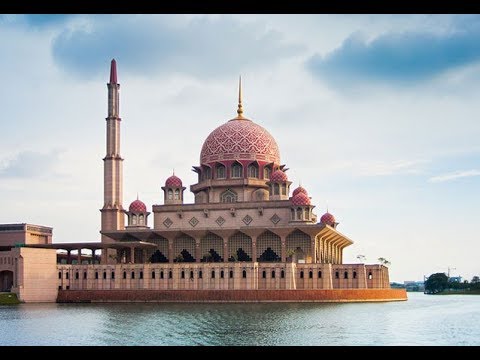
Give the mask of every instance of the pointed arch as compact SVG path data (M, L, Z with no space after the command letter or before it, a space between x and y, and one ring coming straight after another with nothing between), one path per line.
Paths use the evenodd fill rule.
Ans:
M231 169L230 177L233 178L243 178L243 167L241 163L237 161L236 161L232 164Z
M241 232L237 231L236 233L231 236L228 240L229 257L229 261L252 261L252 241L251 237Z
M201 258L201 262L224 262L223 255L223 247L224 245L223 238L213 233L209 232L200 240Z
M263 177L265 180L269 180L272 172L272 168L271 165L265 165L263 169Z
M217 163L215 167L215 178L218 179L225 179L226 177L226 169L225 165L221 163Z
M182 233L182 234L175 238L173 242L173 254L175 262L195 262L195 239L186 234Z
M247 177L252 178L259 178L259 165L257 161L253 161L255 162L250 163L247 168Z
M257 261L266 262L277 262L281 261L281 238L277 235L272 232L267 230L259 236L257 237L256 246L257 250L256 259Z
M220 202L225 203L233 203L237 202L238 198L238 196L236 192L230 189L227 189L227 190L220 194Z
M147 250L146 257L152 263L167 263L169 260L169 244L167 239L161 236L151 239L147 241L156 245L156 248Z
M295 261L302 260L306 260L306 257L311 257L311 237L307 234L297 229L296 229L286 237L286 248L287 254L294 254Z

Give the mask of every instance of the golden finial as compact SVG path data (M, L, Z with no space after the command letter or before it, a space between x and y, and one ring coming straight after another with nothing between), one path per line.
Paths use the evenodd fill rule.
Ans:
M238 103L238 107L237 112L238 116L236 117L241 118L242 118L243 111L242 104L242 96L241 79L241 75L239 78L239 86Z

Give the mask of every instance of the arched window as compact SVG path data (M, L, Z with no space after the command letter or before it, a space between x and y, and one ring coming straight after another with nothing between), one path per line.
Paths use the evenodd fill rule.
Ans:
M210 167L206 167L204 170L204 175L205 179L211 179L211 169Z
M302 213L302 208L297 208L297 220L301 220L302 215L303 211Z
M271 171L270 167L266 166L264 168L264 179L270 179Z
M266 272L265 269L262 273L262 278L264 278L265 280L266 276Z
M356 279L357 275L356 271L353 271L353 278Z
M136 225L137 223L137 216L136 215L132 215L132 225Z
M232 166L231 171L231 177L234 178L241 178L242 176L242 168L241 164L237 163L234 163Z
M243 270L242 275L243 278L246 278L247 276L246 270Z
M372 280L373 278L372 272L369 272L368 277L369 280Z
M216 168L216 178L219 179L225 179L226 176L225 171L225 166L221 164L218 164Z
M144 216L145 215L141 214L139 216L139 225L143 225L144 223Z
M304 219L307 220L309 219L309 209L307 206L304 210Z
M179 189L177 189L175 190L175 194L174 198L175 200L179 200L180 196L180 194Z
M278 183L275 183L274 186L274 195L279 195L280 187Z
M228 189L220 195L220 201L223 203L233 203L237 201L237 194L233 191L229 189Z
M173 198L173 193L172 189L168 189L167 194L168 200L172 200Z
M287 190L285 189L287 189L287 185L285 184L283 184L282 187L282 195L286 195L287 194Z
M272 278L275 278L276 275L275 270L272 270L271 275Z
M285 271L283 270L281 270L281 278L285 278Z
M295 220L295 209L292 208L291 211L291 219L294 220Z
M253 178L257 178L259 177L258 170L258 165L255 163L248 165L248 177Z
M344 279L348 279L348 273L346 270L344 273Z
M302 278L303 280L304 276L304 271L300 271L300 278Z
M309 271L309 278L312 279L313 277L313 271Z

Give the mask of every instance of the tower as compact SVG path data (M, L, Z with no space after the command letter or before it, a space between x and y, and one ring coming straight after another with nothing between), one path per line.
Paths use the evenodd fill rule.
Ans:
M117 81L117 71L115 58L111 60L110 80L107 85L108 89L108 115L106 119L106 155L103 159L104 163L104 204L101 210L101 230L120 230L124 229L124 213L122 205L123 197L123 176L122 171L123 159L120 155L120 124L121 120L119 116L119 95L120 85ZM102 254L102 263L108 263L108 257L105 250ZM102 234L102 243L112 242L112 240Z

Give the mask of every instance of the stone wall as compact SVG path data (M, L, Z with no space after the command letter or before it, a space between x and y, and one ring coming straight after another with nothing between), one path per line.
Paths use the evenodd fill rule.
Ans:
M11 291L16 293L20 301L29 302L54 302L57 297L57 281L56 249L15 248L10 251L14 259L14 283Z
M272 290L295 289L339 289L390 288L389 283L385 281L385 272L388 279L388 269L380 265L348 264L315 264L244 262L223 262L221 263L189 263L90 265L58 265L58 276L57 285L59 289L68 290L254 290L261 289ZM372 273L372 279L366 279L367 273Z
M245 290L241 291L233 290L218 291L210 290L139 290L135 291L119 290L108 291L104 290L79 290L59 291L58 302L371 302L408 300L405 289L332 289L330 290Z

